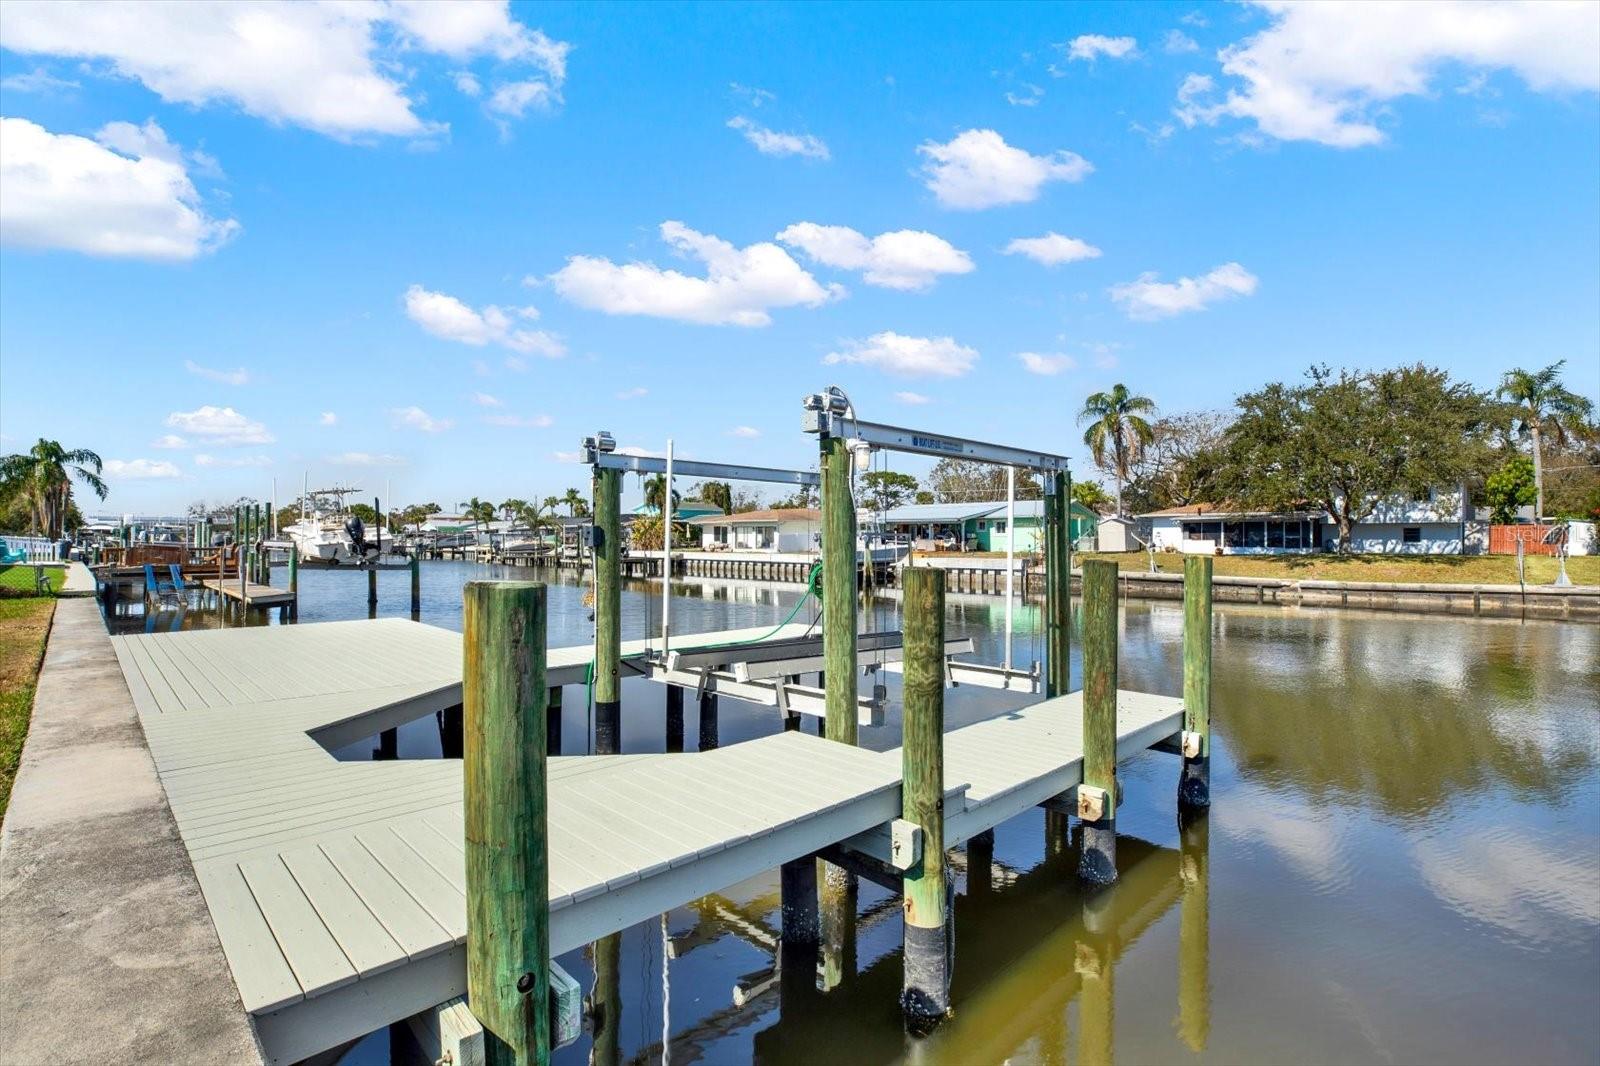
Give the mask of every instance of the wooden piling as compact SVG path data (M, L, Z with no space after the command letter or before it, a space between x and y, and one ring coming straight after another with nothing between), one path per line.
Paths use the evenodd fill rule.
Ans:
M287 569L288 573L287 579L289 590L293 598L288 606L290 619L297 622L298 614L298 585L299 553L297 544L291 543L289 551L288 565Z
M904 942L904 976L901 1003L907 1026L915 1032L929 1031L950 1012L950 959L947 923L947 875L944 842L944 572L930 568L912 568L904 574L904 730L902 765L903 818L922 829L922 859L903 876Z
M1117 879L1115 824L1115 809L1118 801L1116 774L1116 714L1118 659L1117 616L1117 563L1091 560L1084 563L1082 583L1083 615L1083 668L1082 731L1084 747L1083 782L1078 793L1083 832L1079 871L1080 879L1095 884L1109 884Z
M713 691L707 690L700 693L699 700L699 750L704 751L715 749L719 746L719 716L718 695Z
M486 1066L545 1064L549 1061L549 972L546 717L546 589L541 583L468 582L464 594L464 704L466 716L464 774L467 910L467 980L469 1007L485 1028Z
M551 755L561 755L562 741L562 728L564 708L563 689L560 685L549 688L546 717L547 753Z
M1190 555L1184 559L1184 712L1183 759L1178 792L1180 807L1201 811L1209 806L1209 771L1211 752L1209 720L1211 696L1212 624L1212 581L1213 561L1211 557Z
M413 620L419 620L421 612L421 602L420 551L414 549L409 560L410 594L410 611Z
M1046 642L1046 697L1065 696L1070 690L1071 583L1070 540L1070 509L1066 474L1050 474L1044 501L1045 516Z
M821 442L822 580L824 664L831 682L825 691L827 738L852 745L857 743L857 709L856 538L854 507L851 491L851 456L847 440L829 436Z
M378 578L377 569L368 567L367 576L367 602L370 612L375 612L378 602Z
M621 471L597 468L593 480L595 596L595 645L593 677L593 696L595 703L595 749L597 753L616 754L620 740L620 586L621 544L620 501Z

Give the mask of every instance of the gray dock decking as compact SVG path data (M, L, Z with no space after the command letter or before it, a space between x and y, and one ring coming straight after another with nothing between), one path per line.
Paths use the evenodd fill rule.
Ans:
M461 764L452 760L338 762L330 750L461 701L462 643L457 632L388 619L116 637L112 640L185 845L189 851L245 1008L251 1012L271 1062L292 1062L464 993L466 920ZM701 753L550 758L550 938L556 955L891 820L900 815L900 751L877 753L790 732ZM952 846L1078 784L1082 776L1081 699L1072 693L946 735L947 843ZM1181 729L1180 700L1121 691L1118 703L1118 756L1126 758ZM582 684L592 653L587 646L549 651L551 684ZM777 632L755 629L679 637L673 645L793 637L806 628L796 623ZM631 641L622 654L640 655L648 642Z

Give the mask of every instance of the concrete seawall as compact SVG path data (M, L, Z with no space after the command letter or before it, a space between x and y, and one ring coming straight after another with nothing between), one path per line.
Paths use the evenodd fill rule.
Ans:
M1220 576L1213 578L1213 597L1216 602L1253 603L1300 607L1329 607L1507 617L1528 617L1600 621L1600 586L1547 586L1349 582ZM950 591L1004 594L1004 560L994 560L994 565L981 565L943 557L936 560L917 560L913 565L934 565L946 571ZM1182 575L1124 568L1119 575L1119 588L1127 599L1182 600ZM1029 567L1025 572L1028 594L1043 592L1042 572ZM1078 592L1080 573L1074 570L1073 589ZM1018 567L1018 588L1024 572Z
M125 682L93 598L59 600L36 693L32 722L0 838L0 1065L19 1066L41 1063L260 1063L260 1052L155 770Z

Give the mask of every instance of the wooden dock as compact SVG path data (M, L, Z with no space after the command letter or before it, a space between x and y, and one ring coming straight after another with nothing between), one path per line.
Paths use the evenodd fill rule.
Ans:
M202 578L197 582L200 587L219 594L230 602L252 608L263 608L278 607L293 604L296 594L291 590L247 581L241 590L240 581L236 578Z
M467 923L461 762L452 760L338 762L330 750L461 702L463 641L458 633L405 621L385 620L115 637L112 641L240 993L272 1062L295 1062L465 993ZM703 753L554 757L549 760L550 949L556 955L833 844L873 837L901 815L901 751L874 752L791 731ZM1083 779L1082 698L1074 692L953 732L945 736L945 846L953 846L1029 808L1069 794ZM1119 691L1116 755L1122 759L1170 739L1183 728L1181 700ZM593 658L587 646L549 651L549 685L581 684ZM673 647L756 639L764 629L677 637ZM624 643L623 656L641 655L648 641ZM784 640L805 629L794 624L770 636Z

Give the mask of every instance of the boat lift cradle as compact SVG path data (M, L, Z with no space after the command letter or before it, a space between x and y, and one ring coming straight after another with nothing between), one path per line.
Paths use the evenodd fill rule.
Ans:
M736 699L778 708L785 718L801 714L826 717L824 689L799 683L798 675L824 669L821 634L676 652L670 648L670 624L664 609L660 649L621 662L621 669L653 681L695 689L697 695L710 691ZM583 440L583 460L596 469L609 469L626 473L659 474L666 478L663 500L672 500L672 479L679 473L700 478L820 487L818 472L690 460L674 460L670 440L666 457L616 453L613 435L602 431ZM971 637L946 641L945 668L947 683L1037 692L1038 664L1030 671L1018 671L954 659L975 650ZM859 634L857 664L866 672L899 669L904 634L896 631ZM886 693L883 684L874 684L870 695L858 699L858 722L864 725L882 725ZM664 530L664 573L670 573L670 545Z

